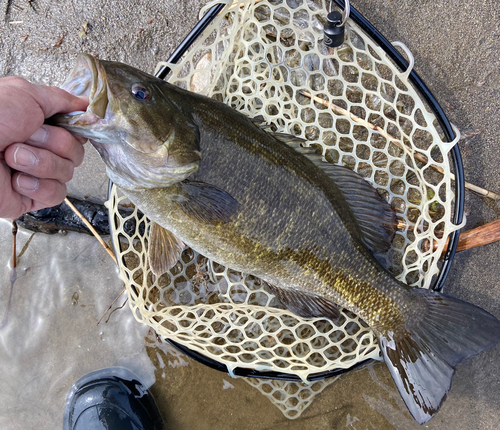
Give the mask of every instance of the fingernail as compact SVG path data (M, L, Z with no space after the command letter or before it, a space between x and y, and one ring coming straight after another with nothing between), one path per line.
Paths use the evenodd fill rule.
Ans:
M34 191L38 188L39 184L39 180L37 178L27 175L23 174L19 174L17 178L17 183L18 187L25 190Z
M14 161L17 165L27 167L33 166L37 161L37 157L35 153L25 147L21 146L17 146L17 147L14 153Z
M36 130L33 134L28 140L28 142L37 143L46 143L49 137L49 132L45 127L41 126L40 128Z

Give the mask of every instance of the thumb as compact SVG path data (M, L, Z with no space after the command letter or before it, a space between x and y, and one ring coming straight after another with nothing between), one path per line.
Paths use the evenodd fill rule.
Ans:
M34 88L34 93L33 95L43 112L45 117L46 118L50 117L57 113L67 113L75 111L84 111L87 109L89 102L87 97L77 97L62 89L54 86L45 86L33 84Z

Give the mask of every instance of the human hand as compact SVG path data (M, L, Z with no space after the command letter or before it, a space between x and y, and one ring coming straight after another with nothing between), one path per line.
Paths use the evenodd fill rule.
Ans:
M67 113L88 108L88 101L74 96L59 88L32 84L19 77L0 78L0 218L14 219L27 212L57 205L63 201L66 196L66 183L72 178L74 168L82 163L84 155L83 141L62 128L43 124L45 119L57 113Z

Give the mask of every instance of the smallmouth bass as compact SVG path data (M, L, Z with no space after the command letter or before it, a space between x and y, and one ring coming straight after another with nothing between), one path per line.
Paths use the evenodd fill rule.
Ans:
M413 417L422 425L437 412L450 388L455 365L500 342L500 321L476 306L437 292L411 288L394 278L373 258L373 253L388 249L394 233L395 214L369 184L349 169L326 163L291 137L281 137L268 133L242 114L215 100L186 91L124 64L99 60L81 54L63 88L76 95L87 95L90 100L88 111L53 117L54 123L90 140L106 164L108 175L134 204L153 221L149 239L151 267L156 274L163 273L175 264L186 244L223 265L261 278L290 310L300 316L337 318L339 305L356 313L368 323L377 335L383 356L399 391Z

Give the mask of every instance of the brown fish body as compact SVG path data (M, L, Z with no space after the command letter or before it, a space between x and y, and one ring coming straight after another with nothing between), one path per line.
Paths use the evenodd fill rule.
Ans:
M355 312L373 328L378 337L382 354L395 383L412 416L422 425L437 412L450 388L455 366L464 360L500 342L500 321L476 306L433 291L412 289L393 278L373 257L373 253L388 247L393 231L394 214L373 188L358 175L348 169L326 163L293 142L286 143L261 129L243 115L214 100L187 92L124 64L97 60L82 54L63 88L77 95L86 95L91 99L87 112L58 116L52 121L90 140L106 163L108 175L153 222L149 239L151 266L160 274L174 265L185 244L219 263L264 279L283 304L300 316L334 318L338 315L337 304Z
M170 89L170 100L185 107L191 105L191 115L201 131L200 144L203 156L198 169L189 179L215 185L230 194L238 203L238 214L225 223L209 224L186 215L171 196L177 195L176 189L124 190L125 194L153 220L173 233L194 249L218 262L234 269L257 276L274 286L305 291L325 297L358 314L376 330L397 330L402 322L401 308L405 309L410 298L407 290L382 268L361 242L358 229L342 194L330 177L303 155L258 127L247 118L223 104L179 90L174 87Z

